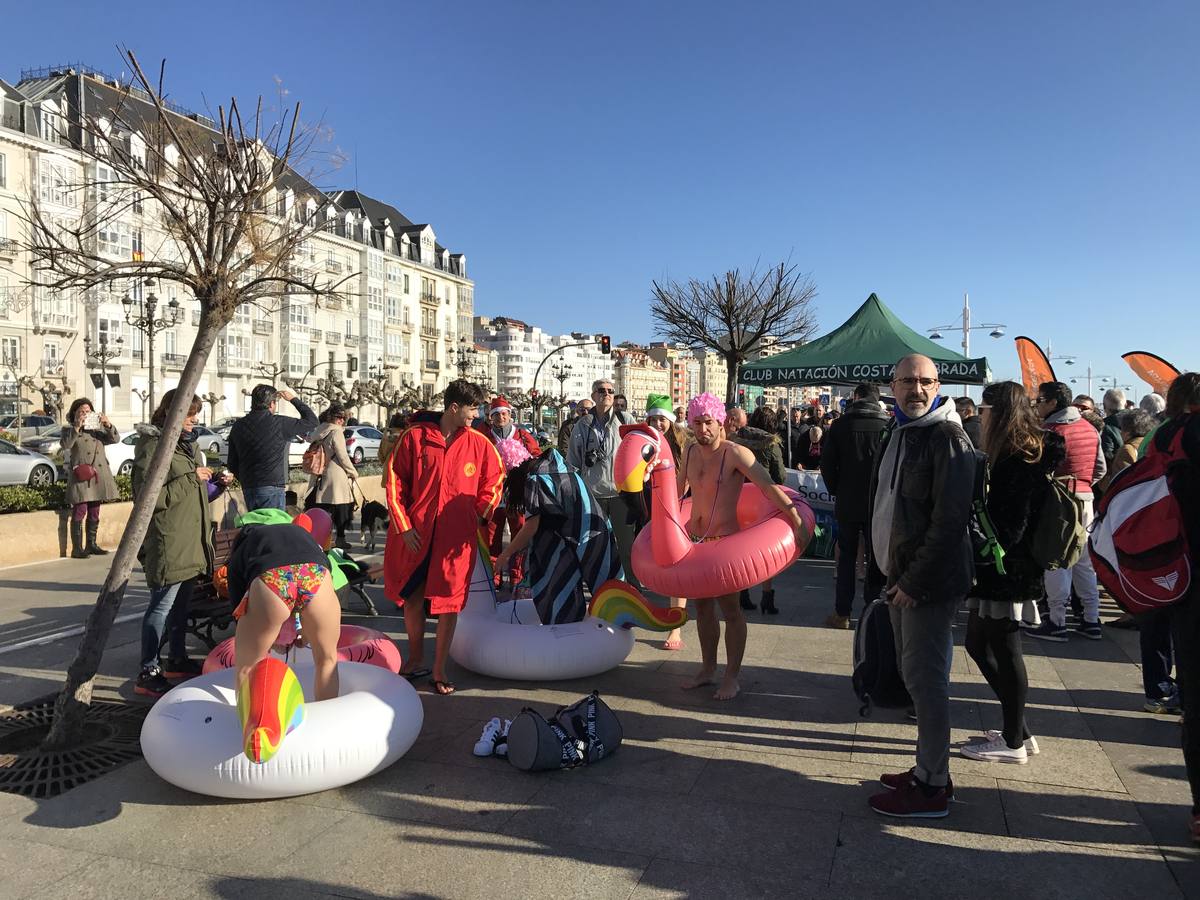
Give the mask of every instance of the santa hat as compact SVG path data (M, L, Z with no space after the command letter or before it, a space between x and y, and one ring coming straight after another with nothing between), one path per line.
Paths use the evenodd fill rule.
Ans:
M500 410L507 410L511 413L511 404L505 399L503 395L499 395L490 402L488 409L488 416Z

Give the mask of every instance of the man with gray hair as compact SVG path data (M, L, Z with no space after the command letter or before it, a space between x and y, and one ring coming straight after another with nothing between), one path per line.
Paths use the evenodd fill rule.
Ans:
M891 385L896 401L895 416L877 453L870 488L870 541L873 558L886 579L885 589L902 678L912 698L917 720L916 766L906 772L882 775L880 781L888 791L871 797L868 804L879 814L897 817L941 817L947 815L953 790L949 774L950 726L949 680L953 651L952 627L957 609L973 585L974 558L968 530L974 492L977 456L961 426L953 402L938 394L939 372L931 358L912 354L897 362Z
M568 444L567 463L578 471L610 523L618 546L626 581L641 588L630 566L630 555L635 534L628 510L616 485L613 469L615 454L621 440L619 430L621 424L631 424L635 421L626 413L615 408L615 390L612 380L599 378L593 384L592 394L593 408L578 418L572 430Z
M1144 396L1139 402L1139 408L1153 417L1156 423L1164 421L1165 417L1166 402L1164 398L1155 391Z
M1111 465L1113 459L1123 444L1121 432L1116 416L1125 409L1126 395L1122 389L1114 387L1106 391L1102 400L1104 412L1104 428L1101 434L1101 449L1105 459L1106 466Z

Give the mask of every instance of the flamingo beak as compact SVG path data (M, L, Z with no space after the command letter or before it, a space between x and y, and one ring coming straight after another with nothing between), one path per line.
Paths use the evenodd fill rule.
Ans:
M647 464L645 460L639 460L632 468L618 486L619 490L623 492L634 493L642 492L645 483Z

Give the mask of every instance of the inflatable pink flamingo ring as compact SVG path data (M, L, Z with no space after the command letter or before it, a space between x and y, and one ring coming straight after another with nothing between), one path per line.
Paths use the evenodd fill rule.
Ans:
M665 436L647 424L621 425L621 442L614 459L614 478L622 491L635 492L642 490L648 473L652 489L652 519L635 540L630 560L635 574L645 586L661 594L695 599L727 595L754 586L779 573L802 555L806 545L797 546L792 525L758 487L749 483L743 486L736 506L739 531L718 541L694 544L688 532L691 510L691 499L680 501L676 477L676 463ZM799 495L787 488L781 488L794 503L811 538L815 525L814 513Z

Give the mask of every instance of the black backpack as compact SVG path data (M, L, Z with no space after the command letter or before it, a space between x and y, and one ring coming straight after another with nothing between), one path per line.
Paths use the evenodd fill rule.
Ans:
M911 706L912 701L901 677L896 656L894 632L890 621L889 607L885 600L879 598L869 604L857 624L854 641L852 686L862 705L859 711L860 716L869 716L872 706L891 708Z

